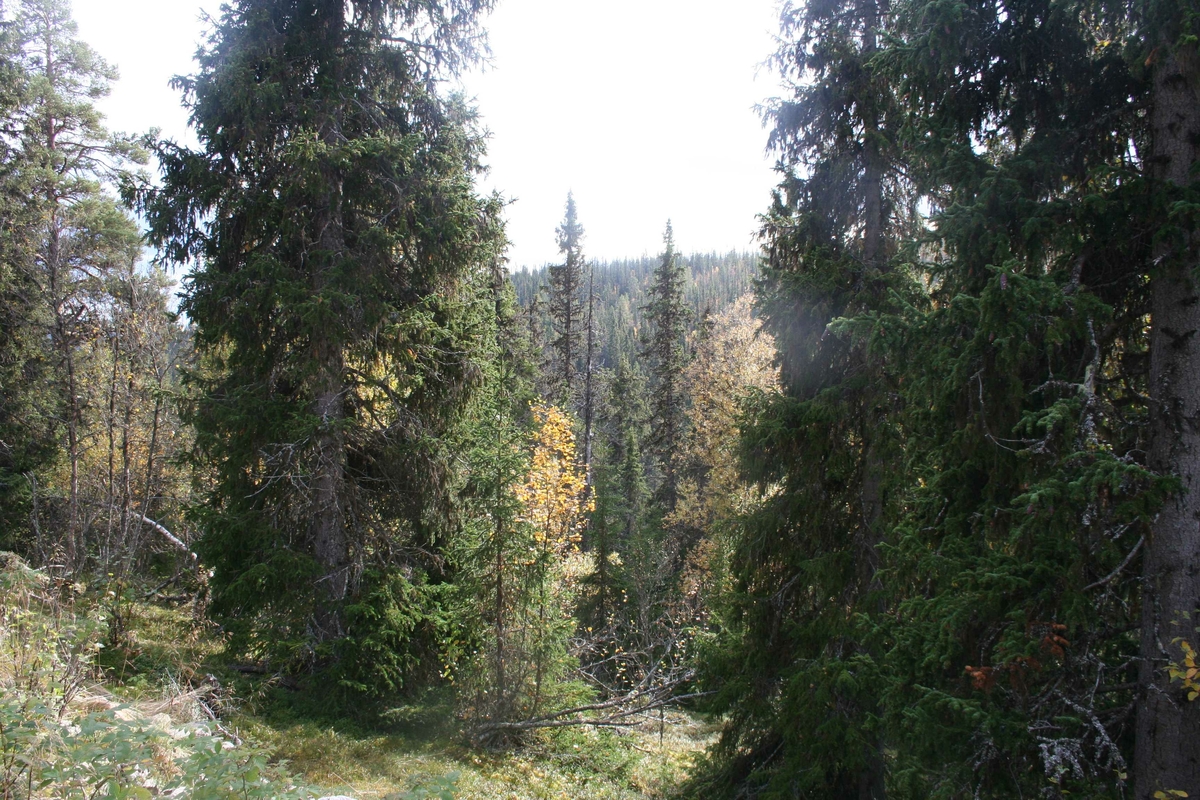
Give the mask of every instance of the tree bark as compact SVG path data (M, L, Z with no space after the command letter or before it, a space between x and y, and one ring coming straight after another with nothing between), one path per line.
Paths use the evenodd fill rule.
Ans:
M1151 385L1151 466L1157 471L1178 476L1181 490L1167 502L1153 525L1145 548L1139 683L1143 694L1138 709L1135 752L1136 799L1149 800L1155 792L1177 790L1195 793L1200 789L1200 702L1188 702L1178 685L1173 685L1164 669L1168 662L1182 662L1183 654L1176 637L1186 637L1195 644L1200 612L1200 294L1192 275L1198 266L1199 236L1193 231L1162 246L1156 254L1157 273L1152 277ZM1152 143L1148 171L1166 190L1194 183L1190 170L1200 154L1200 95L1194 63L1186 63L1169 41L1156 50L1151 115Z
M319 421L315 437L315 467L312 497L312 529L313 555L322 569L317 596L318 607L314 622L318 639L322 641L339 638L344 634L340 607L347 594L349 571L349 547L345 520L346 444L344 425L344 352L331 322L312 332L313 352L316 369L314 412ZM344 190L342 174L336 166L325 168L326 187L324 201L315 218L318 254L311 265L314 294L320 295L328 288L337 264L346 251L342 199ZM327 0L320 12L323 16L325 45L332 58L331 85L342 86L341 63L337 54L345 34L345 6L337 0ZM332 106L320 129L321 140L332 149L343 144L341 111L338 98L328 98Z
M879 588L878 570L881 562L879 548L882 538L883 493L882 486L885 467L876 438L886 416L875 404L883 399L876 396L882 377L864 349L863 358L868 359L867 367L873 378L867 397L866 419L870 427L864 434L863 464L860 487L861 518L859 540L860 591L869 593ZM879 145L880 127L879 110L874 106L875 98L870 98L864 115L863 170L862 188L863 200L863 278L875 279L872 273L886 271L885 233L886 225L883 191L884 160ZM884 800L886 796L886 767L883 742L877 735L875 741L868 743L864 757L864 766L859 775L858 800ZM862 55L863 68L869 70L869 61L877 51L884 0L865 0L862 9L864 24ZM883 613L884 609L876 605L874 612Z

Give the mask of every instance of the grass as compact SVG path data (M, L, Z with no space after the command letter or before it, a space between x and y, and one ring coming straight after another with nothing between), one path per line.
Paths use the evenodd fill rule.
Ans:
M228 696L226 725L247 740L270 751L293 772L329 794L347 794L359 799L382 798L457 773L455 796L458 800L535 800L564 797L582 800L640 800L663 797L682 782L694 758L716 737L716 726L680 712L668 712L662 721L648 720L640 727L620 731L568 728L540 732L515 751L483 752L467 747L449 690L432 691L415 700L355 717L333 715L312 690L290 691L262 678L247 678L229 670L222 653L223 643L212 627L192 619L189 607L174 608L131 600L121 614L126 630L101 658L110 691L132 700L200 680L221 682Z
M427 731L367 730L343 725L297 720L287 723L275 717L241 719L249 737L268 746L292 768L317 785L360 798L374 798L404 790L446 774L459 773L457 797L463 800L538 800L564 797L600 800L628 800L659 797L681 782L693 756L712 740L713 728L682 714L671 714L666 721L661 745L656 724L622 733L574 728L542 733L516 752L480 752L462 746L463 737L436 724Z

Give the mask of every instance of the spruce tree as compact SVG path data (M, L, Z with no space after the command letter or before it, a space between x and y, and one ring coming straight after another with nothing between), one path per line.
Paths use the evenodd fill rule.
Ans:
M578 384L579 364L584 348L583 342L587 326L587 313L584 307L585 262L582 250L584 231L578 221L576 205L572 194L568 194L564 219L557 232L559 251L563 259L563 263L550 266L548 288L549 295L548 310L551 319L552 337L550 344L553 355L550 382L551 396L558 405L565 409L571 408L577 399L580 388Z
M484 373L483 383L461 428L462 441L458 448L469 464L460 491L465 535L454 544L452 556L460 566L456 578L457 590L467 589L472 598L459 623L481 643L474 661L457 680L464 704L470 706L475 725L513 720L525 714L529 663L522 618L530 606L530 568L525 558L531 544L529 533L520 520L523 509L514 492L530 468L527 447L532 403L537 399L534 347L515 301L515 293L500 259L496 259L492 272L493 313L480 355Z
M1149 152L1148 86L1121 49L1138 43L1123 9L1053 1L1014 8L911 0L877 16L887 38L857 29L874 11L807 5L799 51L795 104L776 107L776 142L801 144L764 229L768 260L758 289L766 326L779 338L784 397L760 405L744 443L747 468L766 492L766 510L746 521L733 559L736 583L716 645L705 662L732 720L717 754L716 784L828 797L1119 796L1132 770L1139 602L1135 565L1171 483L1151 446L1154 347L1146 330L1159 247L1184 226L1168 211L1170 194L1141 174L1158 168L1130 155ZM870 164L883 155L884 263L869 256ZM1156 752L1187 752L1170 732ZM924 225L905 224L920 210Z
M1168 669L1186 664L1183 642L1200 646L1200 537L1195 530L1200 511L1200 431L1195 422L1200 416L1200 294L1197 278L1200 261L1200 227L1195 212L1200 195L1200 68L1197 58L1200 10L1193 1L1145 3L1142 51L1150 72L1148 176L1163 208L1169 208L1154 247L1150 310L1152 332L1150 346L1150 467L1179 479L1178 493L1160 511L1147 538L1143 575L1140 682L1145 698L1138 708L1135 766L1137 796L1200 788L1200 703L1181 701Z
M646 347L641 354L649 363L651 432L649 440L650 451L661 472L661 481L655 494L665 514L673 513L677 504L682 441L686 422L686 400L683 389L683 375L687 360L685 341L692 313L684 302L687 268L675 250L671 224L668 220L664 235L664 252L651 280L647 304L644 309L651 331Z
M1156 211L1128 144L1145 153L1144 84L1112 42L1130 33L1117 9L1091 17L1087 6L1066 2L1032 6L1012 15L981 4L962 16L923 2L905 6L899 25L908 44L889 53L903 84L912 127L906 140L933 214L918 268L930 288L927 309L878 322L875 335L905 368L906 493L904 513L897 519L889 569L909 582L890 586L896 600L886 697L897 724L898 762L913 765L904 777L914 794L970 783L980 796L1008 797L1021 792L1118 796L1131 773L1134 643L1129 635L1139 601L1135 564L1166 485L1148 471L1147 267Z
M21 36L14 19L0 15L0 531L0 547L28 554L38 515L32 513L39 479L54 451L53 418L57 415L41 388L46 379L49 355L39 333L46 310L38 303L32 263L34 222L38 215L38 199L30 197L19 142L23 104L26 100L29 80L21 56Z
M487 316L487 273L500 242L497 204L477 197L472 187L483 146L469 109L437 95L437 79L472 55L485 0L395 0L345 3L338 0L240 0L225 7L195 76L180 80L201 149L165 143L159 149L164 185L142 194L153 240L174 262L197 262L181 308L194 323L202 367L191 374L197 458L214 466L212 488L196 515L206 531L198 550L214 568L214 610L241 635L238 644L295 653L350 635L350 642L369 642L389 613L344 612L402 590L385 589L439 568L417 554L437 552L449 517L451 466L444 439L481 374L473 354ZM366 675L381 648L354 660Z
M646 514L649 497L642 452L643 443L647 435L647 419L649 412L645 398L645 380L623 356L618 362L609 390L606 451L608 462L605 473L610 477L603 491L612 498L609 505L613 516L613 526L618 535L614 544L620 544L619 550L628 545L639 530Z
M786 5L782 18L783 35L774 60L789 94L767 107L771 144L781 156L781 181L762 230L765 258L756 291L766 330L775 336L780 354L782 396L765 396L745 435L747 471L769 498L746 524L731 560L739 588L730 599L729 656L741 661L741 676L724 684L721 702L735 714L723 741L718 781L796 785L816 796L882 798L886 793L877 693L869 684L878 653L868 634L880 611L877 576L891 462L890 379L886 362L857 331L836 327L835 321L887 308L893 293L910 291L906 276L891 270L909 201L897 162L898 115L892 86L875 64L890 8L877 0Z

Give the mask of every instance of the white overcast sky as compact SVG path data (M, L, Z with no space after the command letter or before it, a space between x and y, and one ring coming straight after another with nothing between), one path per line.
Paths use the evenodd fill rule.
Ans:
M573 191L586 232L585 254L603 260L659 253L665 220L672 219L678 248L685 252L752 248L756 214L767 208L774 177L764 147L766 136L753 106L778 92L774 74L759 66L772 50L779 0L499 0L497 8L485 21L493 54L490 68L469 73L462 81L467 95L475 98L490 137L486 189L495 189L511 201L507 211L512 266L537 266L556 259L555 230L562 217L567 191ZM170 76L193 71L192 57L203 35L202 12L216 14L221 0L73 0L80 36L120 69L121 78L102 105L112 129L133 133L155 126L174 139L191 139L177 93L168 87Z

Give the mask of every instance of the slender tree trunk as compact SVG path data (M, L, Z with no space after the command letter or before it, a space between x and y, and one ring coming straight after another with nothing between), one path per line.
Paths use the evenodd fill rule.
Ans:
M106 515L106 528L104 548L102 554L102 563L106 566L110 563L113 549L114 523L111 509L116 507L115 487L116 483L115 472L116 442L115 438L116 424L117 388L119 380L120 348L121 343L119 319L114 319L114 333L111 351L112 365L109 375L110 379L106 428L108 450L107 454L106 499L107 507L111 510Z
M67 407L68 456L70 469L68 547L67 557L72 569L78 569L82 564L84 545L82 538L82 525L80 517L79 465L80 461L79 426L81 414L79 391L77 380L73 338L66 330L66 321L60 317L60 332L59 341L66 369L68 401ZM57 258L57 247L54 247L55 254ZM58 236L51 237L56 241Z
M128 378L122 424L122 484L120 562L122 573L126 566L134 556L136 551L136 537L131 532L133 492L132 487L132 458L130 438L133 426L133 399L135 387L132 369Z
M152 420L149 444L148 443L145 476L143 486L141 510L142 515L147 516L152 514L152 499L153 479L162 409L162 373L159 372L158 376L154 410Z
M496 681L496 695L500 705L496 712L501 715L506 714L508 693L506 684L504 642L505 633L504 618L505 598L503 576L504 572L503 547L503 518L499 508L501 487L501 478L498 467L495 498L496 506L493 512L495 517L495 578L496 584L495 589Z
M1151 351L1151 466L1158 471L1176 475L1181 481L1181 491L1165 505L1153 526L1144 555L1140 681L1143 694L1138 707L1135 761L1137 800L1149 800L1158 791L1200 792L1200 702L1189 702L1177 685L1172 684L1164 668L1168 662L1182 662L1183 654L1175 640L1181 636L1198 645L1196 628L1200 621L1200 295L1192 276L1199 265L1200 236L1192 232L1188 241L1165 245L1156 256L1159 272L1153 277ZM1185 63L1173 49L1174 42L1165 42L1157 51L1152 98L1150 174L1160 181L1185 187L1196 180L1190 169L1200 156L1200 96L1194 51Z

